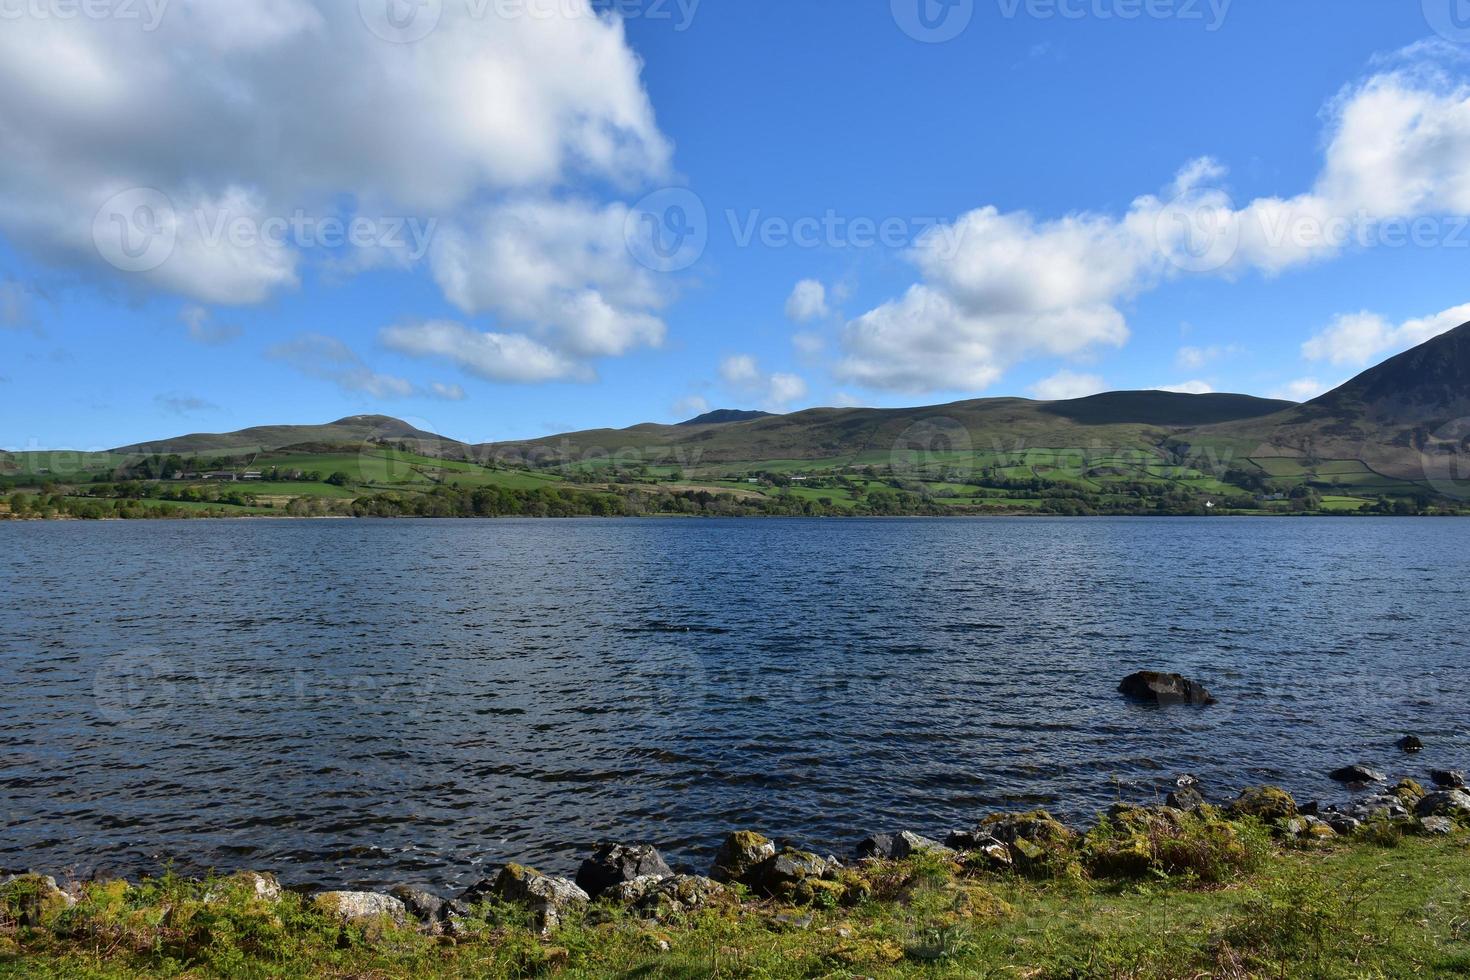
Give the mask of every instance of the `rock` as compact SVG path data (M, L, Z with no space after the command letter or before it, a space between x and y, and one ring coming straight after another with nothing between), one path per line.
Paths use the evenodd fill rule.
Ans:
M1273 786L1250 787L1242 791L1236 800L1226 810L1233 817L1242 817L1249 816L1268 821L1291 818L1297 815L1298 809L1295 800L1283 789Z
M1391 793L1379 793L1354 802L1343 808L1341 812L1362 822L1369 822L1387 820L1398 820L1407 817L1414 802Z
M1423 750L1424 746L1423 743L1417 736L1409 735L1400 739L1396 744L1398 748L1407 753L1417 753Z
M753 869L776 854L775 846L770 840L758 834L747 831L738 831L728 835L716 855L710 877L717 882L738 882L750 885L748 878Z
M51 916L74 906L77 901L58 886L54 878L37 874L10 875L0 880L0 916L11 919L18 925L33 928L41 925Z
M1466 787L1466 777L1463 772L1447 770L1431 770L1430 777L1436 786L1449 789L1461 789Z
M1458 819L1470 818L1470 793L1457 789L1450 789L1427 795L1416 807L1416 814L1421 817L1437 816Z
M836 870L823 859L815 854L790 848L786 848L753 868L747 877L750 885L768 896L790 900L798 897L798 893L810 893L812 889L801 889L802 885L811 880L821 880L829 875L835 876Z
M254 899L270 903L279 901L285 892L273 874L248 871L240 871L221 881L220 885L226 889L243 889L248 896ZM203 895L203 902L214 903L224 898L224 892L219 888L212 888Z
M593 856L583 861L576 875L576 884L594 899L619 885L642 877L653 876L659 878L671 877L674 873L654 846L645 844L635 845L605 844L599 846Z
M602 893L602 898L606 898L620 904L629 905L637 904L645 895L669 876L646 875L620 883L611 889Z
M859 858L877 858L885 860L902 860L918 854L931 854L946 858L955 856L954 849L931 839L906 831L891 834L876 834L865 839L858 845L857 852Z
M1334 770L1329 775L1331 779L1340 782L1354 784L1363 784L1387 781L1388 776L1364 764L1355 764Z
M535 914L538 928L544 934L555 930L569 911L585 907L590 901L590 896L573 882L567 879L548 876L528 867L512 863L503 867L495 878L483 880L467 889L460 899L472 905L490 898L527 907Z
M1337 833L1341 835L1350 835L1362 828L1362 821L1355 818L1339 815L1334 815L1329 818L1329 826Z
M1174 781L1176 787L1182 789L1193 788L1197 788L1201 785L1201 781L1197 776L1190 774L1183 774L1176 777Z
M338 919L345 924L360 925L375 924L389 919L395 926L404 926L408 920L407 909L399 899L384 894L365 892L333 891L316 894L313 898L313 904L324 914Z
M1404 778L1389 788L1388 793L1397 798L1407 806L1413 805L1426 795L1426 791L1422 785L1410 778Z
M735 898L726 887L709 878L699 876L677 875L660 880L638 900L636 907L642 913L660 921L673 917L686 915L717 904L734 902Z
M403 903L409 915L420 922L435 926L441 922L446 904L445 900L428 891L404 884L399 884L389 889L389 895Z
M1283 830L1289 835L1310 840L1336 837L1338 832L1329 821L1310 815L1291 818L1282 823Z
M982 820L974 833L992 840L994 844L981 850L990 858L990 863L998 867L1014 867L1023 871L1039 870L1048 866L1053 858L1060 858L1070 854L1076 835L1044 810L1023 813L993 815ZM1003 858L995 853L1003 849Z
M1169 793L1166 798L1166 805L1179 810L1192 811L1205 805L1205 800L1201 793L1190 785L1178 789Z
M1454 831L1454 822L1447 817L1437 816L1430 816L1421 819L1418 823L1424 832L1433 835L1448 835Z
M1131 675L1120 682L1119 691L1130 698L1162 705L1183 704L1207 705L1216 703L1216 699L1200 684L1178 674L1143 671Z

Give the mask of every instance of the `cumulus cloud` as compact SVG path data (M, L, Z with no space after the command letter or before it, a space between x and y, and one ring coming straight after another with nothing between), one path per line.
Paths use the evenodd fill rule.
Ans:
M788 373L765 374L754 357L744 354L726 357L720 365L720 376L728 388L744 397L753 398L764 408L773 411L784 411L794 403L806 397L808 393L808 386L804 379L797 375Z
M1213 345L1208 347L1192 346L1187 346L1180 348L1176 355L1176 363L1182 368L1189 370L1198 369L1216 361L1236 354L1240 352L1240 348L1234 345Z
M380 341L388 348L414 357L446 359L474 376L493 382L529 384L563 380L589 380L591 375L586 367L523 335L479 331L453 321L428 321L390 326L380 331Z
M198 343L210 346L218 346L230 342L241 334L241 328L235 325L217 323L209 310L199 305L188 305L180 313L180 319L184 324L189 338Z
M449 401L462 401L466 399L467 395L463 387L457 384L437 382L431 382L426 392L431 397Z
M1337 316L1329 327L1310 338L1302 347L1302 356L1311 361L1324 361L1334 365L1364 366L1389 354L1403 351L1470 321L1470 304L1464 304L1428 317L1412 319L1396 325L1378 314L1365 311Z
M680 420L686 420L700 416L710 411L711 406L707 399L701 396L693 395L680 399L673 407L673 416Z
M1272 275L1305 263L1328 259L1350 248L1390 245L1418 233L1433 235L1437 216L1470 214L1470 170L1462 165L1470 148L1470 87L1431 66L1421 64L1380 73L1346 90L1330 105L1323 164L1312 188L1295 196L1256 199L1237 209L1221 185L1226 169L1210 157L1188 162L1161 193L1138 197L1123 215L1075 214L1050 220L984 206L921 236L908 255L923 278L906 292L846 324L842 337L844 354L835 371L840 379L876 388L911 393L985 389L1021 360L1043 356L1076 355L1125 343L1130 335L1122 307L1134 297L1182 275L1236 276L1252 271ZM1198 368L1211 357L1208 348L1181 351L1181 365Z
M345 393L362 394L381 399L409 397L415 393L414 385L407 380L373 371L351 348L339 339L320 334L304 334L294 340L274 347L267 353L270 358L290 366L306 376L333 382Z
M1104 381L1099 375L1081 374L1063 370L1034 384L1030 389L1030 393L1036 398L1043 401L1059 401L1085 397L1104 391L1106 386Z
M1268 397L1300 402L1310 401L1334 387L1333 385L1325 385L1316 378L1306 377L1289 382L1271 392Z
M432 246L431 265L447 296L464 310L496 313L573 357L613 356L663 339L658 299L646 274L627 259L621 236L625 206L554 202L581 185L629 193L667 176L671 148L659 129L620 19L597 14L589 0L558 0L555 16L498 15L496 5L445 3L436 29L413 44L387 43L366 26L356 4L326 0L193 0L144 30L127 18L12 18L0 34L0 186L0 234L36 255L113 274L103 258L131 272L122 281L217 305L253 304L298 285L308 256L338 271L377 266L408 227L435 228ZM369 239L330 246L330 221L369 221Z
M795 323L806 323L825 318L830 314L827 299L827 290L821 282L809 279L798 282L786 303L786 316Z

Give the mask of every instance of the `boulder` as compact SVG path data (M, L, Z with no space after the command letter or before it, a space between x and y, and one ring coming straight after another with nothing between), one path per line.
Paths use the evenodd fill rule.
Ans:
M1401 750L1407 753L1417 753L1423 750L1424 746L1423 742L1416 736L1409 735L1398 740L1396 746Z
M651 876L659 878L671 877L674 873L654 846L645 844L627 845L606 843L599 846L593 855L582 862L575 879L577 885L595 899L619 885L639 878Z
M396 926L405 926L408 920L407 910L401 901L388 895L368 892L333 891L316 894L312 902L319 911L346 924L367 925L390 921Z
M1432 781L1439 787L1449 789L1461 789L1466 787L1466 778L1464 772L1448 770L1431 770L1430 775Z
M1192 811L1205 805L1205 800L1202 794L1192 786L1185 786L1170 792L1166 798L1166 805L1177 810Z
M43 924L46 919L76 905L76 900L58 886L54 878L37 874L10 875L0 880L0 918L7 918L21 926L34 928Z
M1231 817L1253 817L1268 821L1291 818L1297 815L1298 809L1295 801L1289 793L1278 787L1268 786L1246 788L1242 791L1235 801L1226 809Z
M684 875L676 875L658 880L638 900L635 907L641 913L659 921L692 913L717 904L733 904L736 900L727 888L707 877Z
M753 888L773 897L788 898L794 896L800 884L808 880L820 880L836 872L827 861L815 854L788 847L753 868L748 877Z
M902 860L918 854L929 854L946 858L955 856L954 849L931 839L906 831L890 834L876 834L864 839L857 847L858 858L876 858L886 860Z
M1388 794L1396 797L1407 806L1412 806L1426 795L1426 791L1420 783L1410 778L1404 778L1389 788Z
M992 839L997 846L982 849L996 866L1007 866L1030 872L1045 869L1056 859L1066 857L1072 851L1076 835L1046 811L1039 810L1024 813L991 815L983 820L973 833ZM1004 849L1004 859L996 858L995 851Z
M1133 699L1162 705L1184 704L1207 705L1216 703L1216 699L1200 684L1178 674L1143 671L1130 675L1119 684L1119 692Z
M433 926L441 923L446 904L445 900L430 892L410 885L400 884L389 889L389 895L402 902L409 915L419 922Z
M1364 764L1353 764L1332 771L1328 776L1335 781L1352 784L1366 784L1386 781L1388 777L1383 773Z
M1416 813L1420 818L1433 816L1448 817L1454 819L1463 819L1470 818L1470 793L1457 789L1450 789L1427 795L1416 807Z
M601 897L625 905L633 905L638 902L655 887L663 881L667 880L667 876L645 875L621 883L602 893Z
M535 914L537 926L543 934L554 931L568 912L585 907L590 901L590 896L571 880L549 876L530 868L517 864L508 864L492 879L485 879L473 885L461 896L461 900L471 905L491 898L529 908Z
M737 882L751 884L747 879L757 866L775 856L776 850L772 842L759 834L747 831L738 831L728 835L716 854L710 877L717 882Z
M1419 825L1423 832L1432 835L1447 835L1453 832L1455 826L1453 821L1447 817L1437 816L1431 816L1420 819Z

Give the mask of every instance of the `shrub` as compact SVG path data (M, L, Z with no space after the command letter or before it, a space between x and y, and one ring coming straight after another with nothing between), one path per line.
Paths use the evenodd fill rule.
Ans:
M1208 883L1224 882L1259 866L1268 849L1264 834L1257 826L1234 824L1224 819L1214 807L1186 813L1168 808L1152 809L1129 807L1117 809L1085 837L1082 848L1083 861L1089 872L1100 877L1134 878L1157 874L1186 875Z

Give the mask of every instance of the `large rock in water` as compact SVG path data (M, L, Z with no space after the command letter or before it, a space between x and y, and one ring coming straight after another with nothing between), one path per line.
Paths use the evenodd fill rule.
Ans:
M1383 773L1363 764L1354 764L1337 769L1330 773L1330 778L1339 782L1354 784L1363 784L1387 781L1388 777Z
M507 864L494 879L486 879L472 886L461 896L461 900L472 905L490 898L525 906L535 913L538 927L544 933L556 930L566 912L588 905L591 897L572 881L562 878L555 878L517 864Z
M1200 684L1178 674L1143 671L1130 675L1119 684L1119 692L1133 699L1163 705L1184 704L1207 705L1216 703L1216 699Z
M576 883L594 899L624 883L651 876L658 878L671 877L674 873L654 847L646 844L637 845L601 844L592 857L583 861L576 875Z
M1461 789L1466 787L1466 777L1463 772L1450 770L1431 770L1430 775L1436 786L1448 789Z

